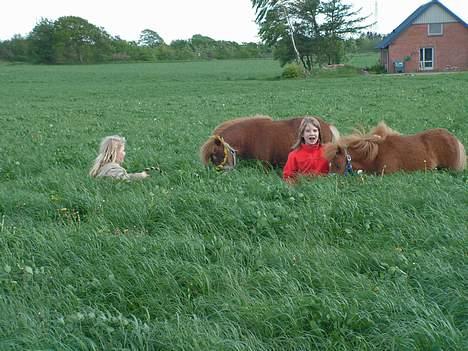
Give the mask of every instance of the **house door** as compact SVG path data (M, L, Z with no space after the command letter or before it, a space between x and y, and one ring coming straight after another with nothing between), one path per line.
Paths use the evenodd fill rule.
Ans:
M421 48L420 51L419 59L420 63L420 70L433 70L434 66L434 48Z

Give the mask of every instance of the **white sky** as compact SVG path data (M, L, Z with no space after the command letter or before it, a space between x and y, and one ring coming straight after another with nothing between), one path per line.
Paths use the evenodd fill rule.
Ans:
M217 40L226 40L240 42L259 42L254 11L251 6L251 0L91 0L3 0L0 9L0 40L10 39L15 34L27 35L41 18L55 20L62 16L78 16L99 27L103 27L108 33L126 40L138 40L141 31L145 29L153 29L168 43L176 39L189 39L195 34L205 35ZM376 18L379 24L371 30L386 34L390 32L396 27L419 6L429 0L344 0L344 2L353 4L356 9L362 7L361 15L371 15L368 22L373 22ZM468 0L441 0L441 2L466 22L468 21ZM377 17L374 13L375 1L378 5Z

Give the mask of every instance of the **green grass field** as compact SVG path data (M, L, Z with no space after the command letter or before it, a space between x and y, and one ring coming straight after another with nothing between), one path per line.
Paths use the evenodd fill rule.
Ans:
M466 350L468 346L467 267L468 173L435 172L355 177L330 176L289 187L280 179L280 170L267 171L256 162L241 162L237 170L224 174L203 167L198 158L198 149L218 123L235 117L266 113L277 119L308 114L318 115L337 126L343 135L354 127L370 127L382 120L404 134L435 127L446 127L468 146L468 73L413 75L376 75L280 81L281 68L270 60L183 63L67 66L0 65L0 350L445 350ZM128 140L125 166L130 172L158 164L163 172L140 183L90 179L87 174L102 137L113 134L123 134Z
M377 64L379 60L379 52L371 52L367 53L359 53L351 55L348 58L346 64L354 66L360 68L368 68L373 66Z

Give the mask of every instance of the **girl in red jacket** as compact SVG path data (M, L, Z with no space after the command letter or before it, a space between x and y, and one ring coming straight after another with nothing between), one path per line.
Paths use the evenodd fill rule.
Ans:
M297 141L292 147L293 151L289 153L287 162L283 171L283 179L288 182L293 184L297 179L297 175L309 175L313 176L324 175L329 172L329 162L324 158L320 135L320 123L314 117L305 117L302 121L299 128Z

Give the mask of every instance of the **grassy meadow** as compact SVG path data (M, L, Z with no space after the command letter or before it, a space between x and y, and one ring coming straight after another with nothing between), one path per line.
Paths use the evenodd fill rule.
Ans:
M421 75L367 75L314 77L304 80L281 80L279 63L269 60L70 66L0 65L0 350L426 350L468 350L468 227L468 174L439 171L381 176L327 177L289 187L280 179L281 169L266 170L257 162L243 162L231 173L219 173L200 164L197 151L217 124L234 117L265 114L277 119L308 114L321 116L345 134L355 127L369 128L384 119L391 128L407 134L435 127L446 127L468 146L468 73ZM127 154L124 166L132 173L157 164L162 172L154 172L148 180L132 183L87 177L102 137L119 133L127 138Z
M351 55L347 58L347 60L346 64L351 65L355 67L362 68L368 68L373 66L377 64L379 60L380 53L378 52L370 52L368 53L359 53Z

